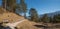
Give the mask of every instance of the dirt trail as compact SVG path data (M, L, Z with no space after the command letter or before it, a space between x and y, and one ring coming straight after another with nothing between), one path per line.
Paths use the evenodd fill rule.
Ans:
M26 20L20 20L20 21L13 23L7 23L6 26L8 26L13 29L20 23L24 22Z

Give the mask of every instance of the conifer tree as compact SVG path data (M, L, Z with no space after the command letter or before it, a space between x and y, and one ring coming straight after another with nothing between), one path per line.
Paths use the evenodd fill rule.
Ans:
M38 22L39 20L38 21L38 16L37 11L33 8L31 8L29 12L31 18L31 22L32 21Z
M2 0L2 5L5 10L6 8L6 1L8 0Z
M50 21L48 16L49 15L45 14L44 15L41 20L43 20L41 21L46 23Z
M26 18L27 6L25 2L23 1L25 0L20 0L21 8L24 14L25 19Z

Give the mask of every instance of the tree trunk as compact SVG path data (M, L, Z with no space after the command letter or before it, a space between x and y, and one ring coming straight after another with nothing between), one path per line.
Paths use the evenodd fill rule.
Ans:
M24 17L26 20L26 12L24 12Z

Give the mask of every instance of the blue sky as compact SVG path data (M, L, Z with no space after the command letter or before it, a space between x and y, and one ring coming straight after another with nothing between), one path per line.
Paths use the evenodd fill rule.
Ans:
M25 2L27 5L27 9L34 8L36 9L39 15L47 13L51 13L56 11L60 11L60 0L25 0ZM0 6L1 4L1 0L0 1ZM18 0L18 1L19 1L20 0ZM28 16L28 13L27 14Z
M56 11L60 11L60 0L26 0L27 6L28 4L28 9L33 8L35 8L37 10L38 14L42 14L55 12Z

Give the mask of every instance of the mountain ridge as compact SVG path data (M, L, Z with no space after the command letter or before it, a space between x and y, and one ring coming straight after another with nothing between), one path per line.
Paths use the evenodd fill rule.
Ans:
M60 14L60 11L55 11L57 12L49 13L45 13L49 16L47 17L53 17L55 15ZM41 15L39 16L42 17L43 17L44 14L43 14Z

